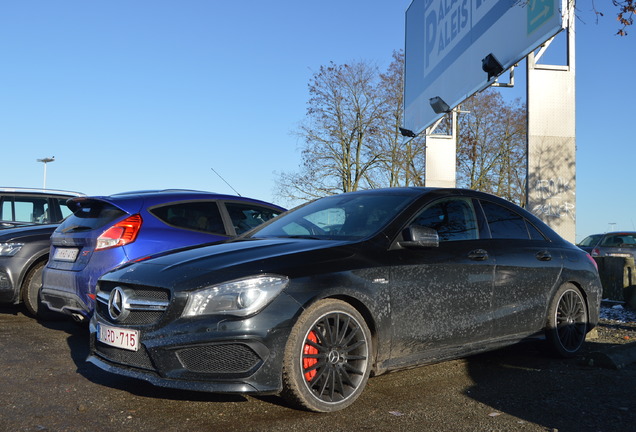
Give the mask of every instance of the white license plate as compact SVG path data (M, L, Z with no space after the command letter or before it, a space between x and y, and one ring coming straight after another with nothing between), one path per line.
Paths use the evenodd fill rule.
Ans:
M75 248L57 248L54 253L53 259L59 261L63 261L74 262L78 255L79 249Z
M628 253L609 253L606 255L614 257L622 257L627 258L632 257L632 255Z
M108 326L100 323L97 328L97 340L105 344L124 349L132 351L137 351L139 342L139 331Z

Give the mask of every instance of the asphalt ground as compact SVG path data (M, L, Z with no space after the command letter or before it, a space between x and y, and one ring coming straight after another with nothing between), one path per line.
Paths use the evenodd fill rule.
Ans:
M609 359L605 365L598 359L616 350L623 351L623 356L636 355L636 323L601 322L595 337L588 342L581 356L570 360L555 359L547 355L539 342L527 343L488 353L371 378L360 399L348 409L330 414L315 414L292 409L277 397L232 396L161 389L146 383L106 373L85 361L88 351L88 330L70 321L54 322L38 322L12 306L0 307L0 431L185 431L360 431L584 431L632 432L636 430L636 363Z

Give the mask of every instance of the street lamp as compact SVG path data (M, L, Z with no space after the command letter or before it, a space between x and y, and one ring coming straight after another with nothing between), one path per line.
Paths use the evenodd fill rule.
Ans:
M56 161L54 156L50 158L47 158L37 159L37 162L42 162L44 165L44 172L43 189L46 189L46 177L47 167L47 163Z

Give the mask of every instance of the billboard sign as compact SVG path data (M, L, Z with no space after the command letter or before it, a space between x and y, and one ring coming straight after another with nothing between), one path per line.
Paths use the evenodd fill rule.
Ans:
M444 115L445 111L456 106L475 93L492 84L498 75L507 70L565 27L562 13L564 0L413 0L406 13L405 72L404 106L405 110L404 129L418 134Z

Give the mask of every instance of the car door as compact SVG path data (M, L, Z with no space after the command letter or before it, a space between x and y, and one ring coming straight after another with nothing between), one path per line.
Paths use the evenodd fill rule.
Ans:
M466 344L490 338L491 329L491 301L495 263L489 252L483 248L480 238L480 226L472 201L465 197L440 198L424 207L410 223L435 229L439 236L439 246L426 248L394 248L391 252L391 272L392 362L397 365L405 365L415 363L424 358L442 358L464 350Z
M496 203L485 200L480 200L488 225L492 239L488 241L488 249L497 262L495 275L493 295L493 337L505 337L524 336L543 327L546 315L545 309L554 286L558 281L562 266L562 259L560 251L552 247L550 241L527 219L512 209Z

